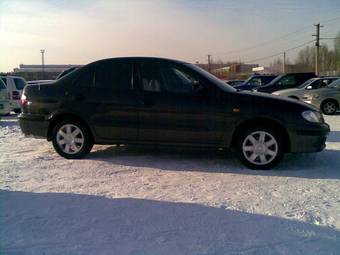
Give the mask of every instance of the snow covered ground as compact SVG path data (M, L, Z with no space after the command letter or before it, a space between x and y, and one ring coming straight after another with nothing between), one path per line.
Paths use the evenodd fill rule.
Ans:
M325 118L332 130L324 152L313 154L287 155L277 169L272 171L253 171L245 169L231 152L135 147L95 146L91 154L84 160L66 160L58 156L47 141L23 137L15 116L5 117L0 121L0 254L163 254L340 254L340 115Z

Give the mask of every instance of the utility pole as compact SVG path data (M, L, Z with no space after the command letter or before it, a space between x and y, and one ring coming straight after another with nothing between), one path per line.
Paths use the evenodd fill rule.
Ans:
M318 75L319 75L320 70L319 66L320 58L320 28L324 27L319 24L321 23L318 23L314 25L316 28L316 34L312 36L314 36L316 37L316 41L315 44L316 48L315 65L315 74Z
M43 80L45 77L45 70L44 57L45 49L41 49L40 51L42 55L42 68Z
M286 73L286 52L283 52L283 73Z
M211 56L212 55L208 54L208 71L211 72Z

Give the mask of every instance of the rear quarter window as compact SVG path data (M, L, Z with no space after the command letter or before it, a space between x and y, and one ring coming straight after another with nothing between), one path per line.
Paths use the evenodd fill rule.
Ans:
M1 79L6 86L7 83L7 79L4 77L1 78Z
M20 78L14 78L14 80L15 86L17 90L23 90L23 88L24 88L26 84L25 80L24 80Z
M0 81L0 90L6 89L6 87L3 81L1 79Z

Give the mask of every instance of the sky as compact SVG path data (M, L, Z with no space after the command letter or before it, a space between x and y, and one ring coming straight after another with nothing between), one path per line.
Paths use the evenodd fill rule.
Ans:
M11 71L20 64L41 64L41 49L45 49L45 64L86 64L99 59L120 56L155 56L179 59L190 62L207 63L207 54L212 54L212 60L255 62L264 65L271 62L274 58L256 59L272 55L312 40L316 28L312 25L320 21L324 26L321 31L321 37L335 37L340 30L340 0L274 0L118 0L0 0L0 72ZM287 56L290 60L295 57L297 50L287 51Z

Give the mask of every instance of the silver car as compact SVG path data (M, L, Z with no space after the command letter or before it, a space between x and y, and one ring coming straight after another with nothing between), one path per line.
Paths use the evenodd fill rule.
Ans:
M340 101L340 79L338 79L326 87L311 91L310 93L306 93L302 98L303 101L307 103L311 104L319 108L324 114L328 115L332 115L336 113L339 109Z
M313 90L319 89L325 87L329 85L334 81L338 79L340 79L340 77L323 77L319 78L313 78L308 80L297 88L288 89L277 91L272 94L276 95L285 96L295 99L302 100L302 98L305 94L310 92Z

